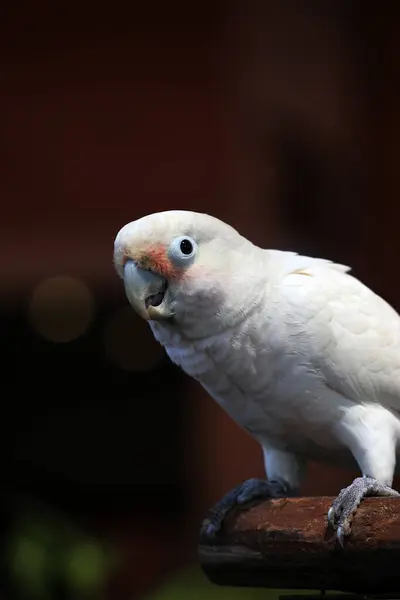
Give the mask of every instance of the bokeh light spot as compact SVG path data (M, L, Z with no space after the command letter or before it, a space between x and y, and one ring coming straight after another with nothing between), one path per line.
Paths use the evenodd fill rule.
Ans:
M144 371L153 370L164 355L164 351L162 347L155 339L148 325L144 320L137 316L133 309L128 305L117 310L112 316L106 326L104 332L104 343L106 354L113 363L121 369L127 371Z
M105 577L108 572L108 566L106 558L101 548L93 543L86 542L74 547L70 550L66 566L66 573L68 582L73 591L83 596L85 593L98 592L104 584Z
M67 276L57 276L43 280L33 292L29 308L29 315L30 321L36 332L49 341L61 343L73 341L85 333L93 317L94 303L92 294L88 287L80 280Z

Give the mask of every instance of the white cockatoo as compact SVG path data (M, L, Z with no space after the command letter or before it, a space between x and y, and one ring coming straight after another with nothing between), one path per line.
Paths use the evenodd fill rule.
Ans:
M199 382L233 419L259 442L263 451L267 480L251 479L242 483L224 497L210 512L207 531L211 535L219 529L227 512L237 503L242 504L255 498L297 495L307 459L345 466L355 461L363 475L342 491L328 512L328 521L336 530L340 543L349 534L352 517L362 499L369 495L400 496L391 486L396 466L396 456L400 432L400 317L390 305L349 273L350 268L327 260L299 255L293 252L264 249L256 246L227 224L209 215L187 211L173 210L145 216L122 227L115 238L114 259L117 272L123 280L127 297L134 310L148 322L155 337L164 347L171 360Z

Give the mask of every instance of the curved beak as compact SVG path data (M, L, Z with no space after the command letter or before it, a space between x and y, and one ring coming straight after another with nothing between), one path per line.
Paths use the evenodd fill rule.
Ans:
M147 320L158 320L167 318L172 315L162 305L167 288L167 280L159 274L140 268L134 261L130 260L125 264L124 271L124 279L125 291L129 302L138 315Z

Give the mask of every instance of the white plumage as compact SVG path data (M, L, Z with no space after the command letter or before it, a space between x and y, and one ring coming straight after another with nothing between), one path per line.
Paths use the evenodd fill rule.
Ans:
M162 247L168 262L168 247L177 236L188 236L195 244L195 255L190 264L181 266L174 257L174 275L168 279L168 290L162 302L170 308L169 319L154 317L149 323L155 337L165 348L172 361L201 383L209 393L235 420L258 440L263 449L268 478L282 481L290 489L298 489L306 460L310 459L345 465L355 459L362 473L387 486L392 483L400 434L400 316L386 302L349 273L349 268L329 261L285 252L258 248L227 225L210 216L183 211L169 211L145 217L124 227L118 235L115 244L115 261L118 272L124 278L124 260L131 259L140 267L142 256L159 256ZM150 270L157 274L157 259L152 266L150 259ZM129 278L125 278L125 286L130 287Z

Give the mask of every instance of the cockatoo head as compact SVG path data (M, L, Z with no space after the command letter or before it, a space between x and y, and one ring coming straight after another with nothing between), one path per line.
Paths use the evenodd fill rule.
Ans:
M117 234L114 246L114 263L119 276L123 279L128 300L137 313L151 324L157 323L189 330L195 324L197 331L206 330L212 321L228 319L233 316L226 310L228 298L230 305L241 311L246 297L246 290L237 285L239 279L248 280L248 250L255 247L230 226L209 215L187 211L172 210L149 215L127 224Z

